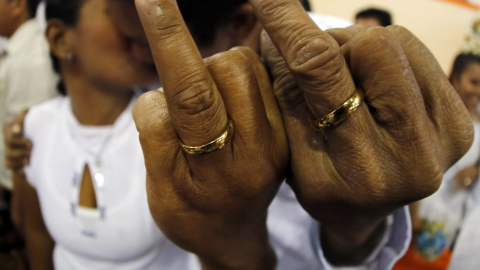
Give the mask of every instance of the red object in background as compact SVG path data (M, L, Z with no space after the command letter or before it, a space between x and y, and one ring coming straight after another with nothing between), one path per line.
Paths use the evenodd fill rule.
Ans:
M472 9L479 10L480 8L477 4L474 4L468 1L464 0L441 0L443 1L450 2L452 3L461 5Z
M404 256L397 263L391 270L445 270L447 269L451 259L451 253L449 249L445 249L441 256L436 259L432 261L427 261L423 259L420 255L415 252L415 248L411 245Z

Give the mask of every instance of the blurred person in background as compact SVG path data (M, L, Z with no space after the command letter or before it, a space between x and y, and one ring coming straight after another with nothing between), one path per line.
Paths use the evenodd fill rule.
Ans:
M416 203L412 207L412 218L414 225L412 244L405 257L401 259L394 269L398 270L405 269L430 269L434 270L453 269L480 269L480 261L475 253L479 248L480 235L478 231L478 224L480 224L480 187L478 183L480 163L480 38L474 26L474 32L468 37L461 53L456 56L453 63L449 79L464 103L474 124L474 142L467 153L445 173L441 187L434 195ZM478 20L473 25L478 25Z
M368 27L375 26L383 26L385 27L393 24L392 21L392 17L389 11L377 8L367 8L356 13L355 18L355 24L358 24L363 25Z
M167 269L199 269L196 256L180 249L166 238L156 226L148 209L145 186L146 175L142 152L130 110L139 93L138 87L155 83L157 78L152 60L147 57L138 57L123 35L119 33L111 19L109 7L106 0L46 0L47 35L55 66L61 74L63 90L67 94L29 108L24 121L24 135L34 143L29 165L24 168L24 175L20 170L14 172L25 181L22 186L23 225L30 268L67 270L82 269L126 269L130 270Z
M44 34L35 16L38 0L0 0L0 34L1 38L0 55L0 129L16 115L28 107L53 97L56 95L55 86L57 82L57 77L53 71L49 57L48 45L45 39ZM11 207L16 204L12 202L17 199L12 191L15 182L6 166L3 131L0 135L0 182L0 246L3 251L7 251L12 248L19 248L20 240L13 236L13 223L18 223L18 217L11 217Z
M309 12L312 11L310 1L308 0L301 0L299 1L303 4L302 5L305 9L305 10Z

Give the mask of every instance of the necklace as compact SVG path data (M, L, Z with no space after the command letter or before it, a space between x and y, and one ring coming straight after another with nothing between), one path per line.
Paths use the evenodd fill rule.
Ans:
M115 128L115 124L108 126L108 130L104 136L97 151L94 151L90 145L85 145L79 137L79 134L75 133L73 127L78 126L77 131L84 126L80 125L71 111L70 111L69 115L63 119L65 120L69 136L78 148L79 148L88 156L92 157L94 162L94 166L101 167L102 165L102 161L101 157L108 143L112 137L114 128Z
M101 157L106 147L112 136L113 132L113 126L112 126L107 133L101 143L99 149L95 152L80 141L70 128L68 130L71 137L74 142L84 153L93 158L95 166L100 167L102 166L102 161Z

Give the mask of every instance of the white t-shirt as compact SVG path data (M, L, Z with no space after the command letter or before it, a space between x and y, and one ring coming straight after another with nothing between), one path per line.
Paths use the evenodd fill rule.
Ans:
M20 26L8 41L5 47L6 55L0 62L0 127L11 121L14 116L33 105L53 97L57 95L56 86L58 77L53 70L49 54L49 47L43 33L40 29L38 23L35 19L31 19ZM4 155L3 132L0 132L0 184L8 189L12 189L13 186L10 173L5 167Z
M44 221L50 234L55 242L54 257L55 268L60 270L101 269L130 270L161 269L201 269L195 256L178 248L163 235L154 222L148 208L145 185L146 175L142 150L130 111L133 101L118 118L113 126L101 127L83 126L78 123L71 110L70 97L59 97L31 108L25 120L25 136L33 141L33 146L30 164L26 169L26 174L30 184L36 189L40 203ZM85 164L88 164L92 177L97 203L97 210L78 207L79 189ZM99 152L100 163L93 157Z

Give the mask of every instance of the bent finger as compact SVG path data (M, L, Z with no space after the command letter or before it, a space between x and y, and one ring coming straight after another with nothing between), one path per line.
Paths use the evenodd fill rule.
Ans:
M178 146L178 137L171 124L165 98L162 92L157 90L148 92L139 97L132 109L132 113L139 135L140 141L145 159L145 163L148 177L147 186L152 193L161 194L171 188L170 184L178 181L170 181L175 177L182 177L188 172L185 159L181 151Z
M244 47L236 47L231 50L239 50L248 60L253 69L254 73L256 77L267 115L272 126L276 128L283 128L282 120L279 116L280 114L278 106L275 97L273 93L272 84L268 73L265 68L264 63L260 59L259 55L251 49L243 46Z
M473 127L470 120L470 116L458 95L433 55L423 43L409 31L403 27L397 26L389 26L387 29L397 38L412 68L413 73L420 88L423 99L424 105L431 121L440 135L440 142L446 158L445 165L449 166L457 160L469 149L473 135Z
M334 38L320 29L311 19L298 1L286 0L250 0L259 19L285 61L294 78L302 90L309 107L317 119L323 117L337 108L354 93L355 87L338 44Z

